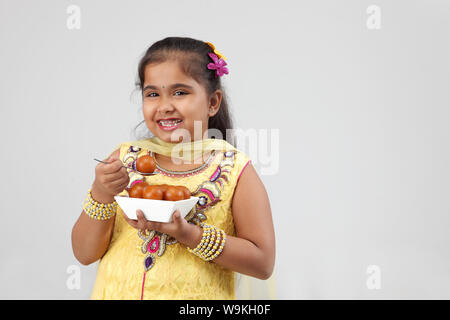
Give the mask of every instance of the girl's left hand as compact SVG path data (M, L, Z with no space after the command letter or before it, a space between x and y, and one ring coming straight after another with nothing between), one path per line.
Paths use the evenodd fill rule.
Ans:
M180 212L176 209L172 215L172 222L165 223L161 222L150 221L146 219L142 211L138 209L136 213L138 220L134 220L130 219L123 213L124 218L132 227L141 230L144 234L146 230L154 230L163 233L167 234L172 237L176 239L182 243L186 242L190 228L189 229L189 224L186 219L182 218Z

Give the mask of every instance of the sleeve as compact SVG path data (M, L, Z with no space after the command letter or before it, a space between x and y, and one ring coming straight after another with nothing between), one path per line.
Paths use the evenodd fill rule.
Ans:
M236 186L243 172L248 165L251 161L250 157L248 155L241 151L239 151L236 156L236 160L235 164L237 167L237 173Z
M221 165L224 173L223 173L225 180L229 182L224 186L223 193L223 199L232 199L240 178L243 172L248 165L251 161L248 155L243 152L239 150L234 150L233 154L229 153L225 153Z

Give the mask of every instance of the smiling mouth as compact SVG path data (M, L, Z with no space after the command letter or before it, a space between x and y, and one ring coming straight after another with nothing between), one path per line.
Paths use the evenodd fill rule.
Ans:
M158 121L158 125L159 124L163 126L171 126L176 125L176 124L181 122L183 120L178 119L176 120L162 120Z
M177 119L179 120L163 120L157 121L158 124L161 129L166 130L170 130L174 129L178 127L182 121L183 120Z

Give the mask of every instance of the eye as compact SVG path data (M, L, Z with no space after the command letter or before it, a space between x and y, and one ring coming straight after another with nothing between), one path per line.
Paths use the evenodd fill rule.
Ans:
M157 93L153 92L150 93L145 96L148 97L155 97L156 94L157 96ZM184 95L189 94L183 91L177 91L176 90L175 95L177 95L177 93L181 93L178 95Z

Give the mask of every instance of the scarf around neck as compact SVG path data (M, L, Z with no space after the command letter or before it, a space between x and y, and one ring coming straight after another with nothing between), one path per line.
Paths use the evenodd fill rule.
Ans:
M139 140L124 142L120 143L115 149L119 148L123 145L130 145L151 151L162 155L179 159L186 161L193 161L199 158L207 151L217 150L220 151L237 151L236 148L225 140L221 139L208 139L198 140L191 142L186 142L172 143L164 141L155 136L150 138Z

